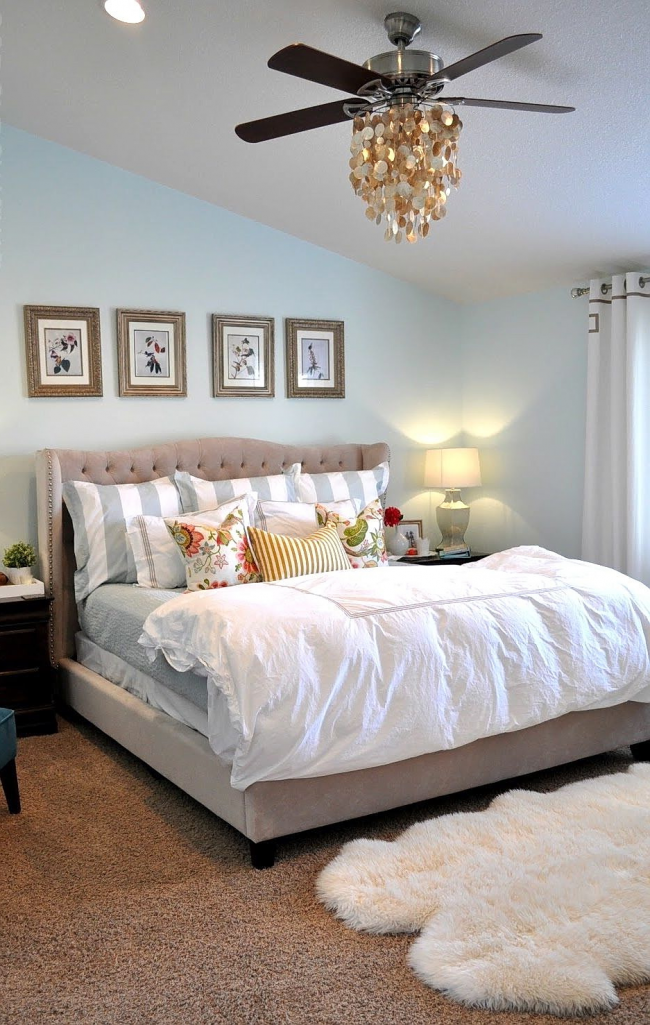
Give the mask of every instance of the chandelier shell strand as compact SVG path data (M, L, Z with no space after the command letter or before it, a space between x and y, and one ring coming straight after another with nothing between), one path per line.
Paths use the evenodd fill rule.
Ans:
M458 141L463 124L451 107L440 102L422 110L407 103L399 106L392 106L384 112L369 111L354 117L350 165L350 180L354 190L367 204L366 216L380 224L385 221L385 240L400 243L404 237L412 244L428 235L431 220L438 221L446 215L446 203L452 186L457 188L462 174L457 165Z

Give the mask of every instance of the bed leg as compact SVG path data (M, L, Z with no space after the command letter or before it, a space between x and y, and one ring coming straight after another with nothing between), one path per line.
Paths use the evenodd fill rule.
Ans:
M268 840L256 843L249 840L251 863L255 869L264 869L273 867L275 860L276 848L276 844L275 840Z
M0 780L6 798L8 809L11 814L17 814L21 812L21 807L15 757L0 770Z
M632 754L635 760L640 761L650 761L650 740L631 745Z

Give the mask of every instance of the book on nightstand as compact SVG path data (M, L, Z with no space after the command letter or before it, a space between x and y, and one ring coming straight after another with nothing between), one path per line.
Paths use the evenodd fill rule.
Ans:
M459 546L453 550L446 549L444 554L437 550L433 551L426 555L415 555L411 556L407 555L390 560L392 564L407 564L424 566L431 565L437 565L454 562L457 563L477 561L485 556L485 553L474 553L466 546Z
M457 558L470 555L471 553L469 546L463 544L459 545L455 545L444 548L437 548L436 551L440 559L451 558Z

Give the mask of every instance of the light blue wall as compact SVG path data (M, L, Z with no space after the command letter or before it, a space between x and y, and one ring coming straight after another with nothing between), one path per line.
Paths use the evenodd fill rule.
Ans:
M576 557L580 549L586 359L586 307L569 296L569 288L461 307L319 248L39 138L8 127L3 128L0 299L0 547L19 538L35 539L34 450L43 447L115 448L197 436L238 435L290 442L388 441L393 453L390 499L410 517L421 517L435 542L433 509L442 496L421 489L424 448L463 442L480 447L484 488L466 494L473 507L468 538L477 550L495 550L515 544L538 543ZM27 399L22 318L22 304L93 305L101 308L104 397L100 399ZM114 310L118 307L181 309L187 313L188 399L118 399ZM210 314L215 312L266 314L276 317L276 399L213 399L210 393ZM346 400L285 400L282 320L286 315L345 320Z
M491 551L517 544L539 544L571 557L580 557L584 454L587 324L586 300L570 298L570 282L566 288L477 304L463 309L463 420L466 442L479 448L482 464L483 488L466 492L472 507L469 535L476 550Z
M456 305L294 238L21 131L2 128L2 263L0 278L0 556L5 545L19 538L35 539L34 451L41 447L110 448L201 436L238 435L290 442L388 441L393 453L391 496L412 517L427 511L428 499L419 486L422 459L417 445L454 441L461 427L460 310ZM22 317L23 304L83 305L101 308L104 397L95 399L27 398ZM188 399L117 398L116 307L178 309L187 312ZM210 316L214 311L270 315L276 318L276 399L213 399L210 393ZM283 316L341 320L345 321L346 400L284 399Z

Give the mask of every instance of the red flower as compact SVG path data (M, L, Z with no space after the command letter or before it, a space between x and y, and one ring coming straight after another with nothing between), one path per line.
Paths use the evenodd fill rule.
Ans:
M387 507L384 511L384 521L385 525L391 527L395 526L403 519L403 515L397 507Z

